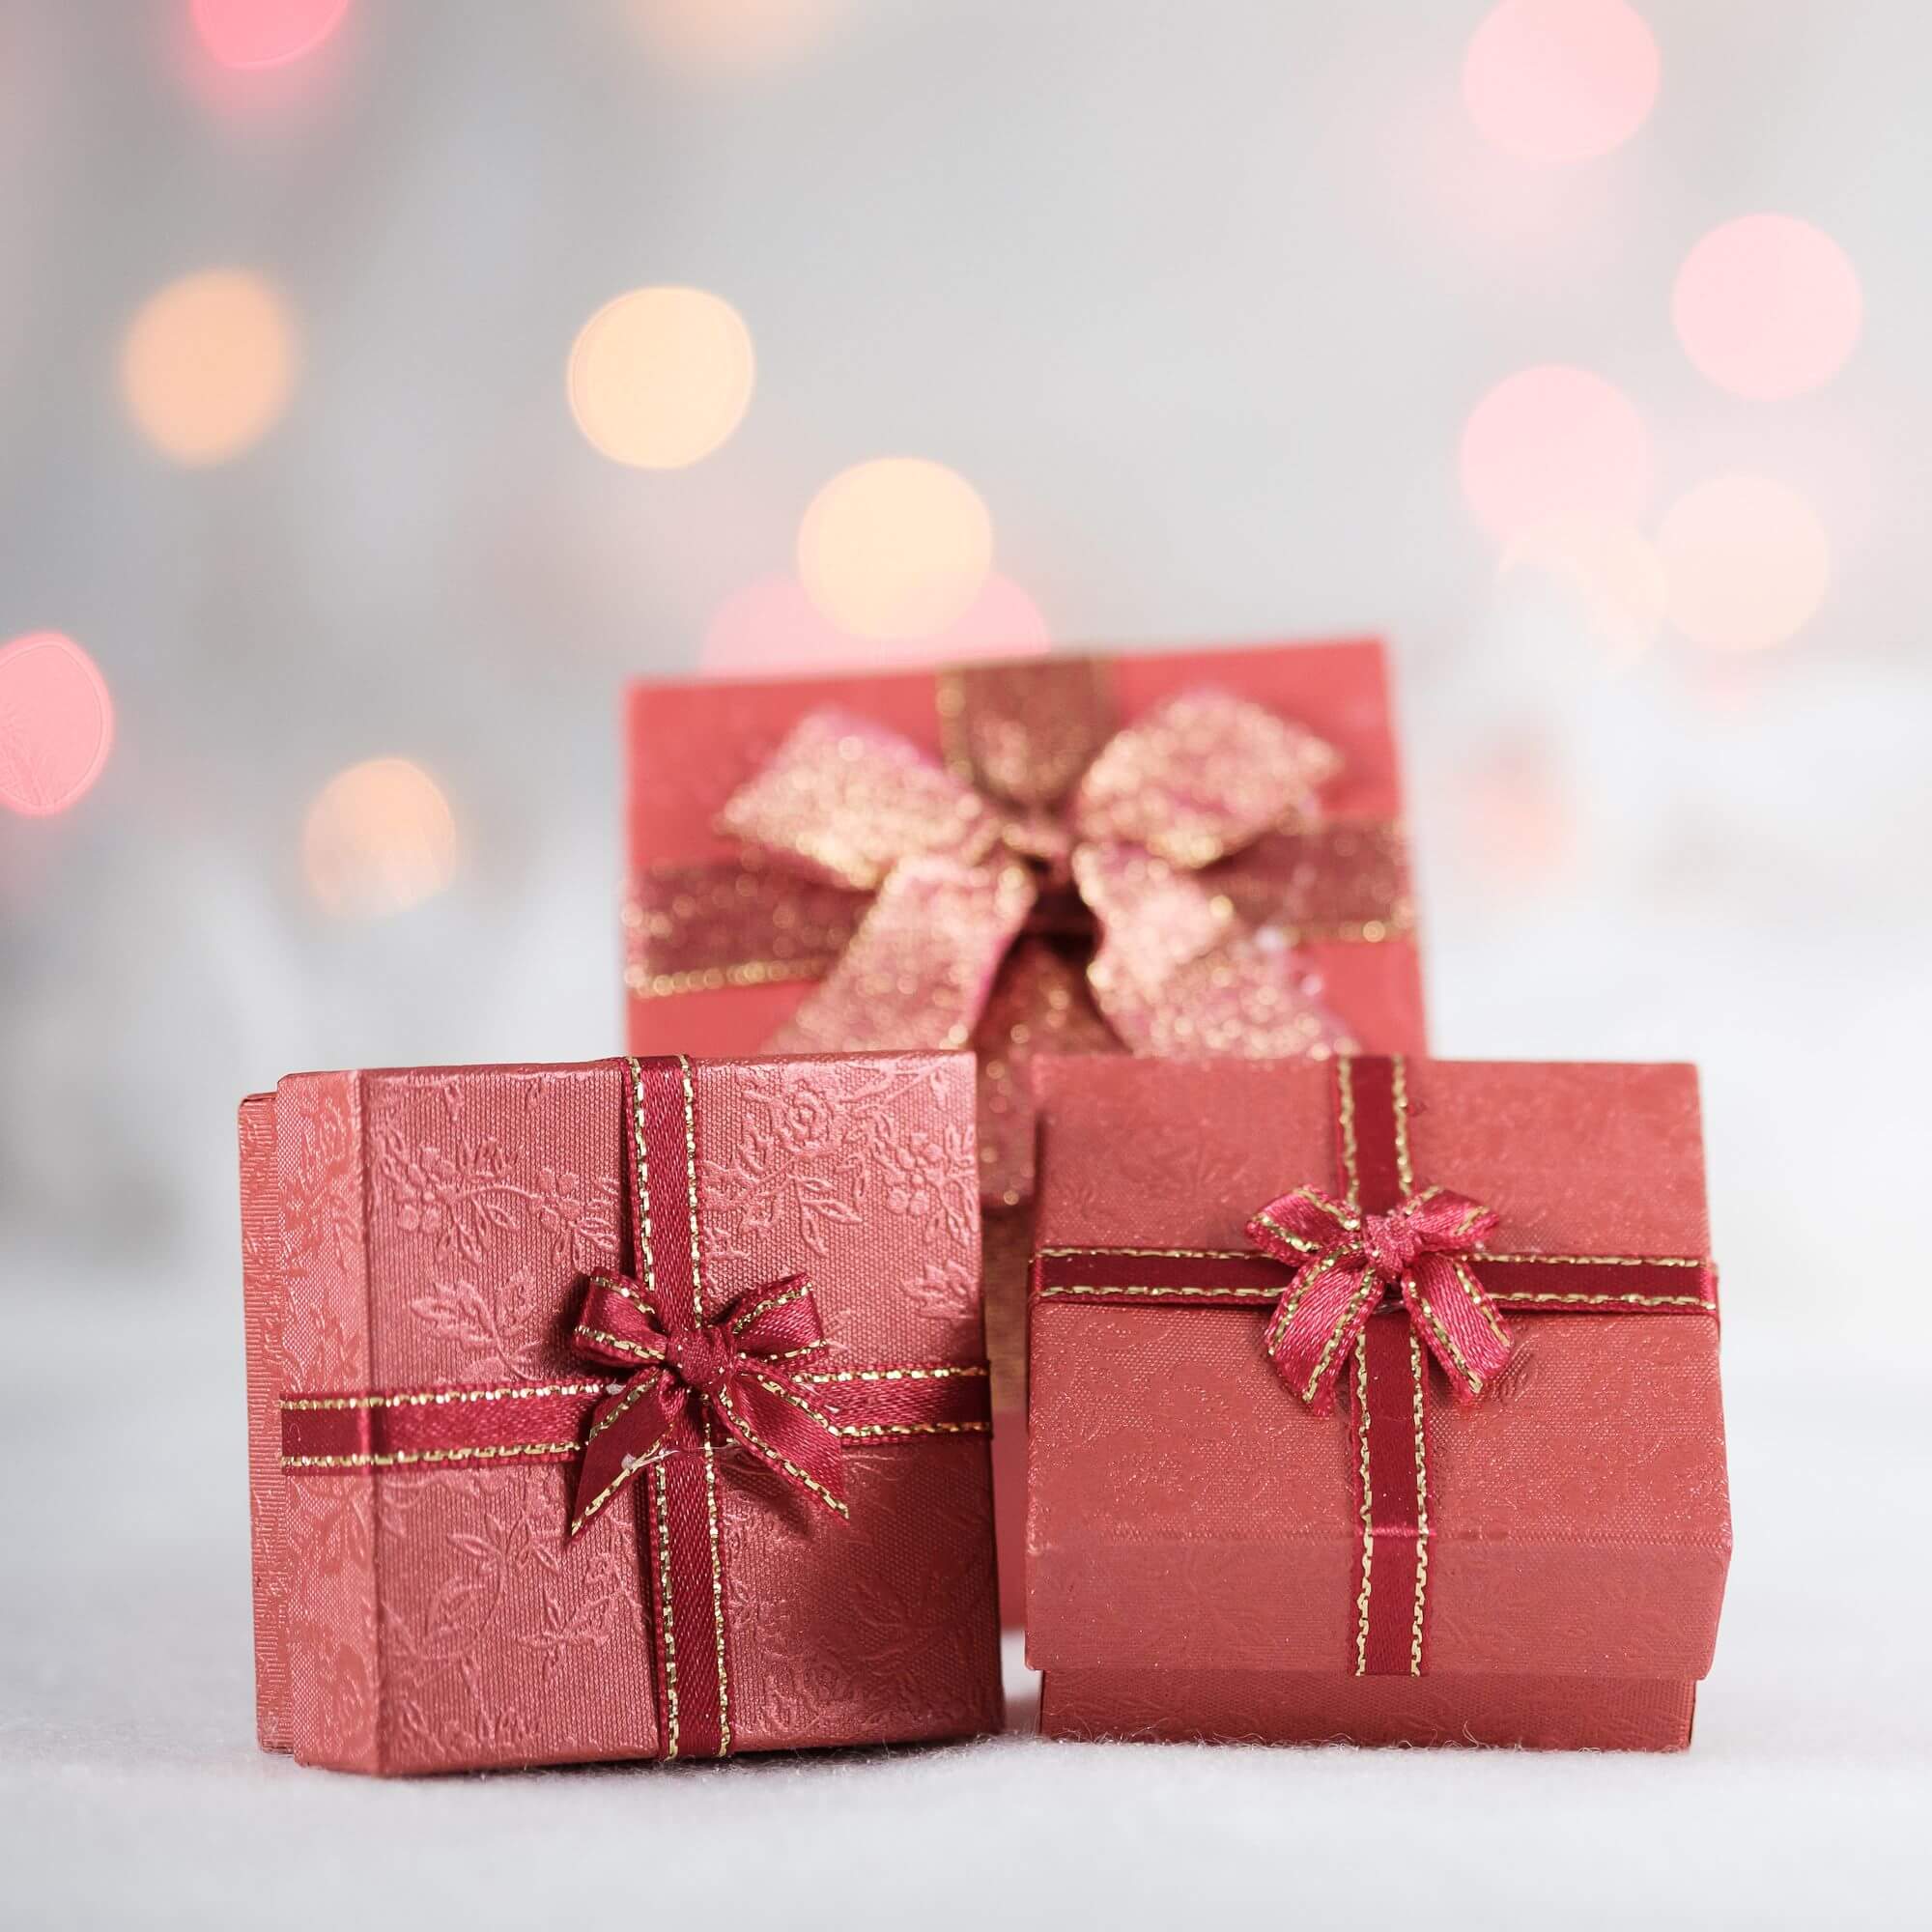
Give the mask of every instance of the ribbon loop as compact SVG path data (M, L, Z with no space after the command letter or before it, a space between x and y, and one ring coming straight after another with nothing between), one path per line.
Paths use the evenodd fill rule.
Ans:
M1002 815L978 792L938 766L900 734L850 714L829 709L809 714L796 724L765 766L728 799L718 821L719 829L813 879L860 891L876 891L898 862L918 856L944 856L969 865L983 857L1001 838Z
M1360 1214L1314 1186L1302 1186L1273 1200L1248 1222L1246 1232L1257 1247L1297 1269L1266 1330L1268 1353L1288 1385L1320 1413L1331 1408L1340 1376L1363 1328L1392 1286L1421 1340L1447 1374L1460 1401L1475 1401L1509 1359L1512 1343L1501 1317L1465 1262L1497 1224L1495 1212L1465 1196L1435 1186L1403 1198L1391 1208Z
M1055 739L1051 721L1009 708L964 769L998 793L998 803L891 730L833 709L810 714L795 726L767 764L727 801L717 828L769 861L818 881L876 895L835 965L772 1043L780 1050L964 1047L982 1018L1000 966L1041 900L1070 883L1101 935L1088 976L1095 1006L1129 1049L1151 1053L1235 1052L1280 1057L1344 1048L1348 1044L1284 932L1248 929L1232 896L1193 874L1241 852L1283 824L1312 825L1319 817L1318 788L1341 763L1330 747L1254 703L1209 688L1172 696L1100 745L1074 787L1070 806L1056 806L1076 776L1067 754L1091 749L1083 738ZM1035 751L1055 773L1051 787L1019 782ZM1082 908L1071 899L1054 912L1056 928Z
M573 1533L650 1464L668 1455L703 1449L712 1424L808 1495L844 1515L843 1445L838 1426L795 1380L790 1367L829 1347L808 1280L798 1273L749 1292L709 1321L664 1320L651 1288L618 1275L592 1276L572 1343L588 1359L633 1370L632 1378L595 1409L577 1486Z
M1115 735L1100 751L1077 786L1072 811L1075 836L1081 842L1113 841L1138 845L1173 866L1196 870L1228 857L1293 814L1311 820L1318 816L1317 790L1339 770L1340 757L1326 744L1254 703L1209 687L1174 696Z

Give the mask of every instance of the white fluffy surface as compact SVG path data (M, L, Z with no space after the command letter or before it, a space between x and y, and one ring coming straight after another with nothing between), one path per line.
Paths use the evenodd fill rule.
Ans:
M1678 1758L1053 1746L1019 1734L973 1746L664 1770L637 1767L384 1783L305 1770L254 1748L236 1329L207 1294L180 1295L210 1318L135 1317L104 1285L51 1280L0 1376L0 1462L8 1470L0 1688L0 1815L8 1901L22 1925L340 1926L346 1919L514 1927L598 1922L879 1926L1180 1924L1224 1910L1285 1925L1437 1924L1923 1924L1929 1719L1923 1646L1925 1415L1913 1350L1851 1377L1750 1321L1748 1284L1736 1282L1726 1348L1739 1548L1717 1672L1704 1690L1693 1749Z

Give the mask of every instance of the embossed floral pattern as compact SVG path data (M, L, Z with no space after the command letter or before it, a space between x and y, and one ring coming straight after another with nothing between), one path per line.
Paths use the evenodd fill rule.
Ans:
M644 1756L655 1750L658 1717L638 1522L617 1509L567 1543L568 1465L415 1468L286 1478L290 1520L272 1554L289 1577L290 1737L304 1758L388 1771ZM585 1273L628 1262L621 1068L482 1069L453 1079L377 1073L284 1083L287 1114L313 1153L291 1180L283 1276L289 1342L270 1369L277 1388L491 1386L582 1376L567 1337ZM701 1069L700 1180L707 1288L715 1297L806 1264L847 1359L949 1360L980 1353L969 1064L905 1054L856 1064L793 1062ZM890 1736L942 1736L998 1721L983 1443L949 1438L853 1454L875 1468L852 1525L805 1518L727 1455L721 1493L733 1565L734 1719L744 1748Z

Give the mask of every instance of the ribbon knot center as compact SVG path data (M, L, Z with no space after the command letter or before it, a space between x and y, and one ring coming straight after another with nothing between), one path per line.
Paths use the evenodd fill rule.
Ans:
M1405 1208L1364 1216L1360 1238L1362 1251L1376 1272L1390 1281L1406 1273L1429 1244L1412 1215Z
M678 1380L702 1397L712 1400L728 1385L736 1358L728 1337L718 1327L709 1325L671 1336L667 1347L667 1367Z

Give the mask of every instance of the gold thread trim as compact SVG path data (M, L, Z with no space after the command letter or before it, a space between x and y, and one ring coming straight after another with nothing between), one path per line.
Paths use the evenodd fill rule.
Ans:
M1356 1292L1345 1308L1331 1331L1316 1363L1312 1374L1302 1392L1304 1402L1312 1401L1329 1364L1357 1313L1372 1294L1379 1292L1381 1284L1378 1276L1371 1269L1365 1269Z
M1150 1258L1206 1259L1252 1261L1268 1259L1251 1248L1238 1250L1191 1248L1108 1247L1042 1247L1035 1251L1038 1258L1079 1258L1091 1255L1112 1255Z
M1365 1339L1358 1337L1354 1351L1362 1542L1362 1570L1357 1601L1356 1659L1355 1675L1365 1676L1373 1578L1374 1531Z
M991 1423L981 1421L922 1424L882 1424L836 1426L833 1433L840 1436L862 1438L889 1435L982 1435L990 1433Z
M1520 1254L1479 1251L1475 1258L1478 1263L1485 1262L1500 1264L1540 1264L1622 1266L1664 1266L1697 1268L1707 1267L1710 1264L1702 1258L1672 1257Z
M1697 1296L1660 1296L1637 1293L1532 1293L1525 1292L1499 1293L1495 1298L1498 1307L1503 1308L1529 1305L1617 1305L1699 1308L1713 1313L1718 1312L1718 1302Z
M1411 1364L1416 1492L1418 1503L1418 1523L1415 1559L1415 1582L1411 1631L1410 1675L1422 1675L1423 1636L1428 1575L1430 1531L1425 1423L1425 1367L1420 1342L1411 1325L1408 1336Z
M1507 1350L1511 1345L1511 1339L1488 1294L1475 1275L1461 1257L1453 1256L1449 1258L1451 1266L1468 1298L1483 1318L1499 1345Z
M849 1519L849 1507L831 1493L814 1478L759 1437L748 1425L725 1392L721 1388L713 1398L736 1434L774 1465L786 1471L837 1514Z
M802 1285L781 1294L769 1297L757 1303L735 1318L729 1326L732 1335L741 1335L759 1317L773 1310L798 1301L810 1293L809 1284ZM823 1346L823 1342L807 1345L811 1348ZM796 1354L804 1350L789 1351Z
M626 1064L629 1070L634 1142L634 1156L639 1191L639 1225L637 1236L646 1293L654 1303L657 1298L651 1209L651 1199L647 1143L645 1133L643 1085L640 1066L637 1057L629 1057Z
M704 1319L703 1270L697 1192L697 1168L696 1149L695 1096L691 1064L687 1056L681 1054L676 1058L681 1076L687 1164L687 1200L690 1228L689 1239L693 1277L693 1317L700 1325Z
M600 1418L594 1421L585 1435L582 1447L586 1450L593 1441L625 1414L651 1389L659 1385L655 1379L650 1382L636 1382L622 1393L616 1403Z
M703 1427L707 1520L712 1576L712 1603L720 1717L720 1745L717 1754L721 1759L730 1754L731 1741L722 1584L722 1577L713 1426L706 1416Z
M581 1445L574 1443L527 1443L509 1445L464 1446L425 1450L336 1455L282 1455L279 1465L285 1470L367 1467L382 1468L484 1460L497 1460L522 1457L575 1458Z
M675 997L694 992L818 980L827 977L836 963L835 954L785 960L761 960L655 974L634 964L625 971L625 988L638 1000Z
M1345 1194L1350 1212L1358 1216L1361 1211L1351 1059L1348 1056L1338 1056L1335 1062L1338 1098L1338 1117L1340 1128L1340 1151L1344 1169Z
M831 1417L825 1414L787 1389L777 1379L754 1369L746 1368L743 1372L748 1378L794 1406L829 1433L837 1433L837 1426Z
M1397 1170L1400 1191L1405 1198L1411 1196L1415 1187L1408 1140L1408 1109L1405 1055L1394 1055L1392 1059L1392 1113Z
M425 1406L611 1393L611 1384L602 1380L478 1389L457 1389L335 1397L283 1397L278 1406L284 1411L345 1410Z
M1315 1281L1341 1263L1349 1251L1346 1246L1338 1246L1313 1258L1299 1269L1280 1302L1264 1335L1264 1347L1270 1356L1295 1315L1306 1293Z
M1121 1294L1124 1295L1231 1298L1271 1300L1278 1299L1282 1291L1276 1288L1223 1287L1181 1285L1163 1286L1066 1284L1041 1287L1037 1292L1039 1298L1054 1298L1063 1296Z
M667 1358L664 1350L647 1349L644 1345L634 1343L607 1331L579 1323L573 1330L573 1336L581 1336L604 1345L634 1359L646 1363L663 1363Z
M1312 1256L1321 1251L1319 1244L1313 1240L1291 1233L1265 1209L1254 1216L1255 1223L1265 1229L1284 1244L1297 1253Z
M661 1637L664 1655L668 1712L666 1756L668 1761L677 1756L679 1744L679 1717L674 1625L671 1592L667 1470L661 1461L653 1469L654 1516L659 1553L658 1572Z
M1410 1278L1406 1278L1406 1286L1410 1291L1427 1325L1446 1357L1472 1395L1479 1396L1484 1386L1483 1379L1469 1366L1463 1352L1436 1314L1429 1298Z
M935 1379L954 1378L986 1378L990 1371L984 1364L972 1365L854 1369L798 1377L797 1380L809 1384L906 1379Z

